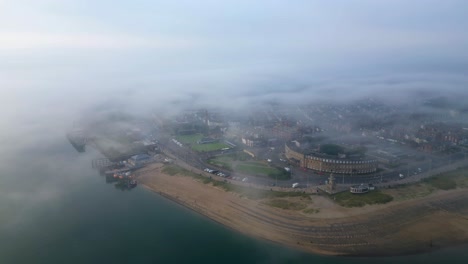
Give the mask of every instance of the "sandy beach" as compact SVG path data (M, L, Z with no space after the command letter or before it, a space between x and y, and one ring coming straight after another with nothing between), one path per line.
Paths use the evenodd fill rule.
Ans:
M313 208L316 212L308 214L298 210L285 210L269 206L266 199L252 200L233 192L228 192L211 184L205 184L195 178L179 175L168 175L163 172L164 164L152 164L139 174L138 179L143 186L230 228L245 234L309 252L330 255L397 255L428 251L447 246L468 242L468 189L457 189L449 191L437 191L425 197L379 205L366 206L358 208L345 208L338 205L325 196L312 195L310 201L299 197L288 197L293 202L307 204L308 208Z

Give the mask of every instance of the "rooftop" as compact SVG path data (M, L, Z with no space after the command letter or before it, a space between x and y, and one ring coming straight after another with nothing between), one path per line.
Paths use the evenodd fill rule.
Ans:
M135 155L130 158L135 161L139 161L148 159L152 158L149 155L145 154L137 154L139 155Z

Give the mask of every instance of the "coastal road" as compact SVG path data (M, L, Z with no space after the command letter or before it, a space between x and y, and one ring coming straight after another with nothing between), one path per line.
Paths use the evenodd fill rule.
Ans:
M442 167L451 167L462 166L468 161L466 153L456 153L448 156L436 157L432 157L425 161L405 166L395 170L363 175L352 175L334 174L336 184L348 185L365 183L382 184L390 185L412 181L437 173L438 169ZM224 172L232 177L236 177L241 179L248 178L248 182L256 185L267 186L273 186L291 188L293 183L299 183L299 188L307 188L322 185L328 180L329 174L320 174L314 171L296 167L291 167L291 180L281 180L244 174L237 172ZM183 161L192 167L202 171L206 168L213 168L213 166L203 162L214 154L212 153L196 153L186 146L179 146L168 139L161 141L161 149L166 152ZM220 152L213 152L219 155ZM454 166L451 165L458 164Z

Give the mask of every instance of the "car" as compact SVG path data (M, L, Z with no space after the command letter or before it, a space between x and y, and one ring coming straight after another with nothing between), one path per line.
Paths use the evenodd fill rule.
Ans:
M246 177L242 179L242 182L247 182L248 180L248 178Z

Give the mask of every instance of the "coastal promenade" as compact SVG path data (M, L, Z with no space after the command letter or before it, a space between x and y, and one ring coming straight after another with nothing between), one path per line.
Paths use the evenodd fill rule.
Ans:
M406 177L388 182L375 183L374 185L379 188L386 188L415 183L427 178L446 172L452 171L458 168L468 166L468 159L462 159L462 160L451 162L445 165L440 166L416 175L411 175ZM289 191L302 192L316 194L318 190L327 190L327 185L314 185L310 184L307 188L302 187L300 188L296 188L281 186L274 186L262 184L258 184L257 182L244 182L232 180L228 180L230 183L242 186L247 186L259 189L281 191ZM207 173L191 164L179 158L170 152L166 150L162 153L175 161L177 165L185 169L207 177L211 177L216 180L221 181L226 179L212 174ZM337 192L347 190L352 186L356 184L340 184L340 180L337 176ZM253 176L235 172L235 175L241 178L251 178ZM329 178L323 175L323 180L327 180Z

